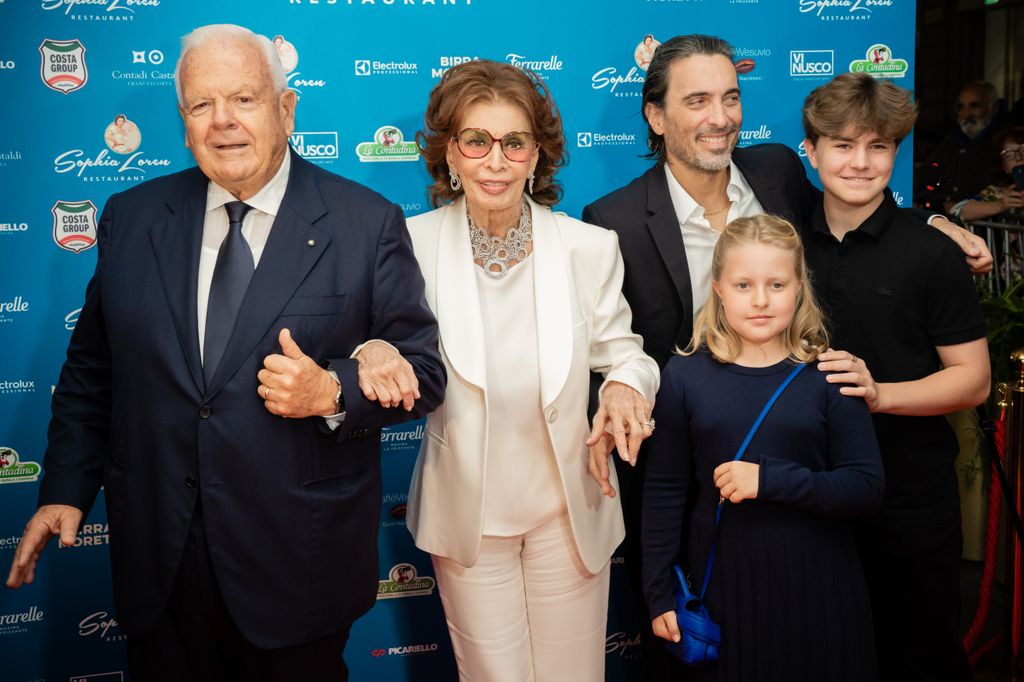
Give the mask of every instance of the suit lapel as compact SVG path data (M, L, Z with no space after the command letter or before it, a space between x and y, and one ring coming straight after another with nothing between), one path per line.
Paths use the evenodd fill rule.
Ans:
M738 147L733 154L733 161L743 175L765 213L779 216L799 226L798 217L792 209L791 203L779 182L780 173L778 168L765 167L751 162L749 151Z
M534 261L534 298L536 309L541 396L543 406L550 405L560 393L568 377L573 353L573 321L568 275L568 267L565 261L565 251L559 228L554 215L550 210L531 201L533 225Z
M199 392L203 392L205 386L199 350L197 300L198 272L205 214L207 179L198 169L193 169L195 175L189 179L190 187L184 192L166 202L169 213L166 221L156 224L150 232L157 268L188 369Z
M436 259L436 314L438 321L442 346L450 364L463 379L486 390L486 370L485 337L469 236L465 200L461 199L441 210Z
M645 173L648 191L647 204L648 217L647 226L670 275L681 303L685 311L692 313L693 301L689 269L678 218L670 196L664 168L661 164L657 164Z
M281 311L326 249L331 239L329 233L314 224L328 212L308 163L293 154L288 186L259 263L243 300L234 329L228 341L221 363L208 387L207 398L213 397L235 373L276 321Z

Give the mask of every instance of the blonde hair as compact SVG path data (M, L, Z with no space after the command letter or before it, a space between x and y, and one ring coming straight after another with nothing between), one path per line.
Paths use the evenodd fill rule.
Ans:
M792 254L799 285L794 315L784 334L784 340L790 359L800 362L812 362L829 346L822 312L814 297L805 260L802 242L795 228L787 221L778 217L764 214L734 220L726 226L715 247L712 260L711 279L716 282L720 280L726 254L734 247L761 244L777 247ZM735 361L742 349L738 334L728 325L719 296L713 291L698 314L690 343L685 350L675 349L678 354L691 355L704 345L719 362L731 363Z

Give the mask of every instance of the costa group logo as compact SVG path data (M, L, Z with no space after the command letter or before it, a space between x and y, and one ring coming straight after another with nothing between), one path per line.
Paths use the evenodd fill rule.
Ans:
M417 575L416 568L410 563L401 563L394 566L390 569L387 580L380 580L377 599L388 599L430 595L435 588L436 582L433 577L421 577Z
M133 86L158 86L169 87L173 85L173 71L159 68L165 61L164 53L160 50L152 49L148 50L131 50L131 62L125 64L123 68L111 70L111 78Z
M861 21L870 20L876 10L890 8L895 4L895 0L797 0L800 13L814 16L823 21Z
M289 141L293 149L302 157L311 160L331 160L338 159L338 132L331 131L329 132L295 132L290 136Z
M54 160L54 172L60 174L75 172L76 176L87 182L119 182L140 181L144 179L147 169L169 167L171 162L165 158L147 158L139 148L142 140L142 134L140 128L123 114L117 114L104 130L104 140L107 147L88 157L83 149L68 150L57 155ZM111 150L118 155L112 157Z
M0 236L24 232L28 231L28 222L0 222Z
M371 649L371 655L375 658L380 658L393 655L404 656L437 652L440 646L436 643L433 642L429 643Z
M97 232L96 207L90 200L78 201L66 201L58 200L51 209L54 218L53 227L53 238L57 246L76 254L93 247L96 242Z
M296 47L281 34L273 36L272 42L286 74L288 86L296 92L297 96L301 97L304 88L322 88L326 86L326 81L319 79L301 78L302 72L296 71L299 61L299 55Z
M11 447L0 447L0 484L34 482L38 480L41 472L41 466L38 462L20 460L18 453Z
M356 59L354 62L354 75L361 77L380 76L411 75L416 75L418 71L417 63L405 61L387 61L364 59Z
M0 614L0 636L18 634L23 633L28 631L30 627L43 621L45 615L44 611L33 605L28 610L19 612L5 613Z
M11 299L5 300L0 299L0 323L4 323L13 321L15 315L28 312L30 306L28 301L24 299L20 294Z
M637 135L633 133L618 132L614 133L583 131L577 133L577 148L584 148L618 146L633 146L637 144Z
M543 78L547 78L549 74L553 72L562 71L564 67L562 60L556 55L552 55L543 58L529 57L515 53L507 53L505 58L506 62L518 68L532 71Z
M789 76L796 78L831 78L834 73L834 50L795 50L790 52Z
M891 50L887 45L878 43L868 48L865 59L861 60L855 60L850 63L849 70L854 73L866 73L876 78L883 78L892 79L905 77L909 67L908 62L904 59L893 58Z
M738 141L737 145L741 147L762 143L769 141L772 137L773 132L765 123L758 127L750 129L740 129L738 136Z
M108 21L129 22L134 20L136 9L156 8L161 4L161 0L41 0L41 6L43 10L64 10L64 14L73 20L86 21Z
M86 47L77 39L67 40L44 39L39 48L41 59L41 78L43 83L51 89L66 95L84 87L88 80L88 72L85 60Z
M461 56L441 56L439 59L439 66L431 68L431 77L435 79L439 78L449 69L462 63L479 60L479 57Z
M113 617L109 615L107 611L99 611L86 616L80 621L78 633L79 637L94 637L107 642L115 642L125 640L125 636L120 632L118 621Z
M642 53L640 48L645 46L645 42L650 37L653 42L653 37L649 34L643 38L634 51L633 58L636 65L631 65L624 73L614 66L605 67L600 69L591 76L591 87L595 90L603 90L616 97L640 97L646 70L650 60L646 58L646 48ZM654 50L649 50L652 58Z
M418 161L420 157L418 146L413 142L404 142L401 130L395 126L388 125L378 128L372 141L358 143L354 151L361 162L411 162Z

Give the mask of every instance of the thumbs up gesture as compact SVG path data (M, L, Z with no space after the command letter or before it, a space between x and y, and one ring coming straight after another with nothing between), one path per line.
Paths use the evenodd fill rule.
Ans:
M284 417L299 418L311 416L325 416L334 414L338 384L329 373L304 354L286 327L279 334L278 340L281 347L281 354L271 354L264 359L264 368L258 372L259 385L257 389L260 397L270 413Z

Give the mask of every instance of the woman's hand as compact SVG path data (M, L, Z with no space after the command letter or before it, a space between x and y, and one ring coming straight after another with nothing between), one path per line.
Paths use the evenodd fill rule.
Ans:
M664 613L652 620L652 628L655 635L663 639L674 642L679 642L681 638L679 630L675 611L669 611Z
M715 469L713 474L715 485L719 490L721 498L728 500L733 503L738 503L747 499L756 499L758 494L759 480L759 465L747 462L737 461L730 461L720 465Z
M591 449L593 459L595 447L599 456L607 458L613 440L620 457L634 466L641 442L652 434L654 425L650 418L652 407L645 397L631 387L620 382L609 381L602 390L600 405L594 418L590 437L586 443Z

